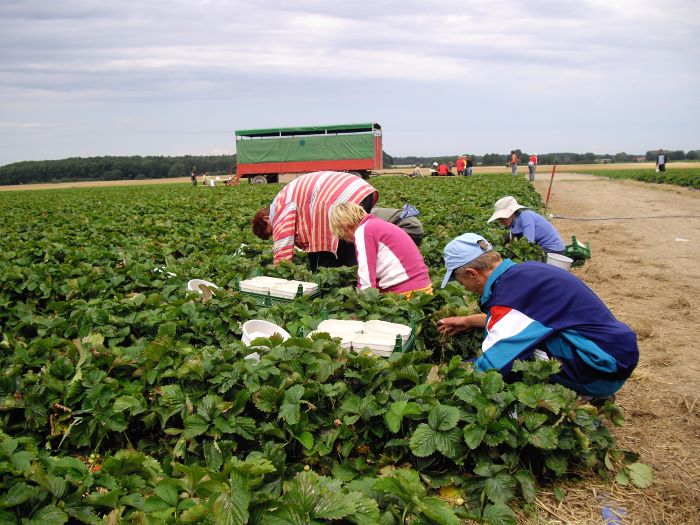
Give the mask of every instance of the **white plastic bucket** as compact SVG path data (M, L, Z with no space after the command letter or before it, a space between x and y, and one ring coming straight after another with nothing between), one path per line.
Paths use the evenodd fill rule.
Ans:
M218 289L218 286L211 282L205 280L199 279L191 279L187 284L187 290L199 293L200 294L204 294L204 289L200 286L205 286L212 289Z
M208 301L212 298L213 290L217 290L219 288L215 284L205 280L199 279L193 279L188 282L187 287L188 292L195 292L199 293L202 297L204 301Z
M547 253L547 264L549 264L565 270L570 271L571 266L574 260L566 256L553 253Z
M263 320L249 320L242 325L242 341L246 346L250 346L251 342L258 337L264 337L268 338L275 334L279 334L284 340L288 340L291 336L288 332L276 324Z

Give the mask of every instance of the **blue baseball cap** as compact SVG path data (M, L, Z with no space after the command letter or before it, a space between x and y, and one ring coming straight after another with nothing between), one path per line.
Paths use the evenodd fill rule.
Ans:
M458 268L472 261L484 253L493 249L492 245L481 236L474 233L466 233L454 239L447 244L444 249L444 259L447 272L443 280L441 288L444 288L453 276L453 271Z

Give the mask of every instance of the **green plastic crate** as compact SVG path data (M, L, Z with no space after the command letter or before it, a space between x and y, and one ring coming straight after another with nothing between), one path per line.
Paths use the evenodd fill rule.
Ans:
M416 335L415 332L415 322L411 322L411 328L412 330L405 344L403 343L402 339L398 334L396 337L396 341L394 349L394 352L402 352L404 353L412 350L415 344Z
M584 244L577 240L576 236L572 236L572 244L565 246L564 255L565 255L573 260L572 266L577 267L582 266L586 260L590 259L591 257L590 243L587 242Z

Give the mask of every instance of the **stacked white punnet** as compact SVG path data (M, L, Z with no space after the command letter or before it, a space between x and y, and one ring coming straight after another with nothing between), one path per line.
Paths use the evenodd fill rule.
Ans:
M322 321L318 326L316 330L310 333L309 337L317 333L328 333L332 337L341 338L341 347L348 349L352 349L352 340L359 334L361 334L364 326L364 322L351 320L341 320L332 319Z
M317 328L317 331L322 331L330 333L345 332L353 334L362 333L366 322L354 320L346 320L328 319L320 322Z
M376 355L387 357L393 352L396 342L396 335L400 336L404 345L408 340L413 329L406 325L377 320L373 320L365 322L361 321L329 319L321 322L315 331L308 335L323 332L341 339L341 347L350 348L358 352L366 348Z
M363 333L389 334L395 339L396 335L400 335L404 345L408 340L412 331L411 327L401 324L388 322L380 320L370 320L365 323Z
M358 352L366 348L376 355L387 357L392 354L395 345L396 337L389 334L374 332L369 332L367 333L360 334L352 341L354 351Z
M270 290L270 295L288 299L295 299L300 284L302 287L302 295L307 295L315 293L318 288L318 284L309 282L290 280L285 283L275 287Z
M263 276L260 276L240 281L239 286L241 291L246 292L267 295L274 297L289 299L295 298L298 290L299 285L302 285L303 295L307 295L315 293L318 289L318 284L316 283L293 280L289 280L280 278Z

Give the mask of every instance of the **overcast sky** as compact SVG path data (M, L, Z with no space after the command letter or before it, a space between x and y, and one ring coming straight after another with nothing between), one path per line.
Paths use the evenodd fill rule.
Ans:
M655 148L700 149L700 4L695 0L430 0L321 1L237 0L3 0L0 4L0 166L15 161L110 155L163 155L235 153L235 129L375 121L384 127L384 150L394 156L505 152L518 148L531 152L641 153Z

